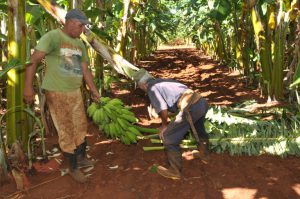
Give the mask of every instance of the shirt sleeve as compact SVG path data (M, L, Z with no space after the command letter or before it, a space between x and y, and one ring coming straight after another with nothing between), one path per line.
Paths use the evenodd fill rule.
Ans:
M168 106L166 102L160 93L157 89L156 87L152 86L150 90L148 92L148 96L152 105L157 113L159 113L163 110L167 110L168 108Z
M51 52L54 48L54 43L57 43L53 41L53 38L58 38L54 35L54 31L51 31L45 34L45 35L41 37L36 47L35 48L36 50L41 51L47 54Z

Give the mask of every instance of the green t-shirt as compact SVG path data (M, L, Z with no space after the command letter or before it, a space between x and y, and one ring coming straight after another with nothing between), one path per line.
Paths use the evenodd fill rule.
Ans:
M47 53L45 58L47 66L44 79L42 84L42 88L47 90L54 91L72 91L81 87L83 74L82 73L82 62L88 62L87 54L86 49L82 41L78 38L74 39L65 34L61 29L55 29L45 34L40 40L37 46L36 45L36 50L41 51Z

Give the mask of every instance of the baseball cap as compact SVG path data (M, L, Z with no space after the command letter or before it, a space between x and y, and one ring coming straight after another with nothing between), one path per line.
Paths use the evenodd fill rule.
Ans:
M82 24L90 24L90 22L86 16L81 10L76 9L72 9L68 11L65 17L65 19L75 19L79 20Z
M135 81L140 84L143 83L145 83L149 81L147 80L154 79L154 78L149 72L142 68L143 69L141 69L134 73L132 77L134 81Z

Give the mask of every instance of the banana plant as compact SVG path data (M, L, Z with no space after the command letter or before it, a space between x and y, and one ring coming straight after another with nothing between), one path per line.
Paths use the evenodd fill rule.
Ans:
M0 5L0 62L6 61L7 60L5 56L7 49L5 48L7 41L6 26L6 22L5 24L7 17L7 6L6 2L1 2Z
M299 13L299 2L295 0L293 1L278 1L279 6L278 10L278 14L276 18L276 24L274 40L274 58L273 60L274 64L272 72L272 92L276 99L283 99L284 87L283 81L284 79L284 70L287 66L285 64L285 60L287 60L286 53L287 41L286 37L289 32L290 25L295 19Z
M124 15L121 18L121 24L118 30L117 42L116 49L115 47L116 52L120 54L121 56L125 57L126 49L125 50L126 44L127 27L129 11L130 0L123 0L123 8L121 13Z
M22 96L23 91L25 74L24 75L24 70L26 58L26 35L25 12L25 1L11 0L7 2L8 8L8 60L14 59L18 59L22 64L22 68L20 69L13 68L7 72L7 109L19 106L25 107ZM15 113L7 116L7 140L8 144L12 144L14 142L18 139L21 139L24 147L27 147L28 135L30 130L28 125L23 121L27 121L25 113Z

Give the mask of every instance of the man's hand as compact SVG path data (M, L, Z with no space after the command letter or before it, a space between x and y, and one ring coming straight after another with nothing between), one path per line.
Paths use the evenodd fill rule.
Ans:
M35 93L32 86L27 86L29 87L25 87L23 92L23 96L24 102L28 104L32 104L34 101Z
M162 125L162 126L158 128L159 132L159 136L161 140L165 140L163 139L163 135L167 127L167 125Z
M98 91L95 91L94 93L93 91L91 97L94 102L99 102L100 100L100 95Z

